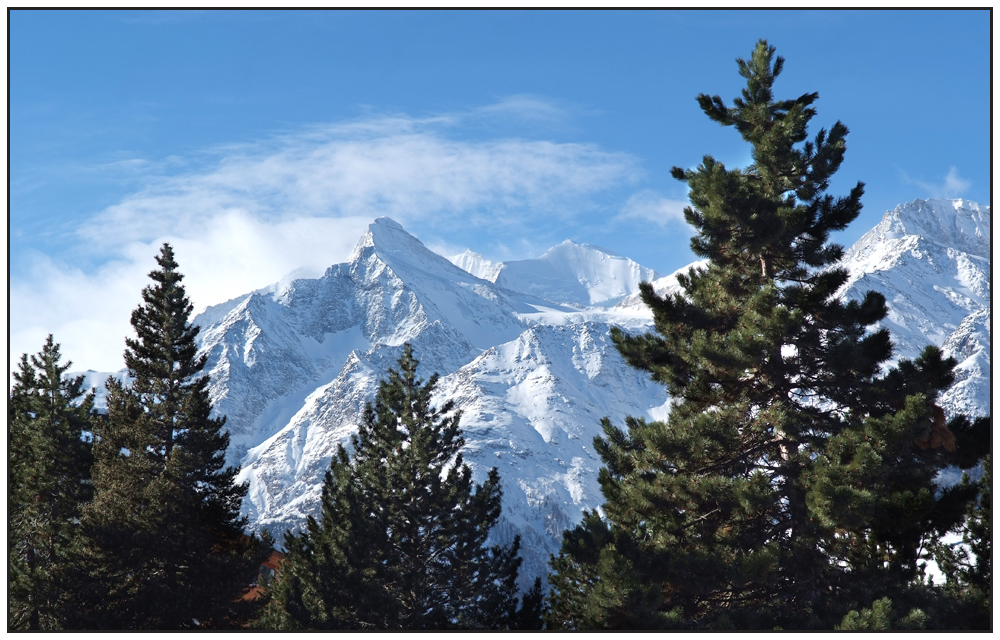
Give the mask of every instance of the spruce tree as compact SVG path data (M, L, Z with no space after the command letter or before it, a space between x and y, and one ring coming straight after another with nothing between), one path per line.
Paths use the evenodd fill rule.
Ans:
M272 600L259 623L260 627L283 629L352 629L365 630L539 627L541 622L541 595L539 582L518 610L516 581L519 565L519 538L510 547L487 546L487 535L501 513L501 489L497 470L492 468L483 484L475 484L460 451L464 443L459 426L460 414L450 401L435 409L431 404L437 373L425 383L415 374L418 363L407 344L399 361L399 371L391 369L379 389L374 404L367 404L358 433L351 438L352 455L340 445L325 477L319 521L311 516L301 534L285 534L286 557L272 590Z
M776 101L771 90L784 62L765 41L758 42L749 60L737 60L747 86L730 107L717 96L699 95L698 104L712 120L735 129L752 148L752 164L732 170L708 155L695 170L672 170L690 189L686 220L697 231L691 246L709 265L679 278L684 293L659 298L648 283L641 285L643 299L653 312L654 332L636 336L613 331L613 339L626 361L665 385L673 402L666 422L627 418L624 431L604 420L605 437L594 441L605 465L599 477L604 497L603 516L588 513L581 525L565 534L562 550L552 562L549 626L561 628L834 628L849 611L884 611L886 597L907 621L922 620L915 583L921 549L957 523L976 491L965 485L941 491L933 478L946 465L974 466L988 448L989 420L946 420L934 399L953 382L953 361L929 346L918 359L887 368L893 350L888 331L872 326L888 314L883 296L870 291L859 303L836 296L849 275L836 265L843 248L828 242L829 233L844 229L861 212L862 183L838 199L824 192L844 158L847 128L839 122L808 140L807 131L817 93Z
M254 579L267 548L261 541L243 535L246 519L238 514L247 486L234 483L238 469L224 466L224 456L229 440L224 417L212 418L207 375L201 374L207 357L197 355L197 328L188 322L192 310L170 245L164 244L156 261L160 267L149 274L153 282L142 291L143 302L131 315L136 337L126 339L125 361L130 385L111 378L107 381L107 417L96 429L93 502L85 509L84 522L92 547L87 569L93 582L91 610L76 623L83 628L132 629L172 629L224 627L234 623L238 601Z
M81 549L79 518L82 505L90 498L91 424L94 395L83 391L83 376L68 378L64 375L72 363L61 364L60 348L50 334L38 355L22 355L9 398L8 411L8 624L8 629L57 630L63 628L74 607L77 585L73 581L73 569Z

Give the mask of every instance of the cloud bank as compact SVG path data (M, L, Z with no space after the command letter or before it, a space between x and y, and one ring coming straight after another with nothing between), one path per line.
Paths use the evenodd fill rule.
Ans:
M148 177L142 187L79 226L78 251L97 266L87 271L56 255L32 254L26 276L11 281L11 367L22 352L37 352L46 334L53 333L77 368L108 371L120 368L130 312L138 304L159 247L165 241L173 244L195 311L276 281L299 267L318 276L327 266L344 260L370 220L385 215L447 239L447 229L456 225L514 232L529 228L537 212L567 221L592 208L595 197L635 181L641 172L635 157L606 151L594 145L523 139L473 139L461 136L462 123L498 115L508 118L519 113L526 119L557 119L560 109L530 96L518 96L475 111L424 118L380 116L304 129L253 143L217 147L187 162L201 162L198 170ZM177 163L150 163L154 167L177 167Z

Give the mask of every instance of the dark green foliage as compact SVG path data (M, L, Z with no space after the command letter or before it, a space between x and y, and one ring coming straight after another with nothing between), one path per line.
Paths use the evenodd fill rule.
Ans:
M187 323L193 307L187 299L170 245L164 244L157 260L160 267L149 274L154 283L142 290L143 304L131 314L136 337L126 340L125 360L131 385L108 379L107 416L96 428L93 502L85 508L84 524L93 545L85 568L92 583L90 609L75 625L86 628L129 629L175 629L228 626L238 617L236 602L255 578L267 545L242 533L246 522L238 513L247 488L234 482L238 469L223 466L229 438L224 418L212 418L207 376L201 374L206 356L196 357L198 328Z
M536 578L532 587L522 597L520 608L516 611L508 624L508 629L530 631L543 629L546 610L544 595L542 588L541 578Z
M844 157L847 128L839 122L807 141L806 130L817 94L776 102L771 87L784 62L761 40L748 61L737 61L748 86L730 108L717 96L697 98L708 117L739 132L752 147L752 165L730 170L708 155L697 169L672 171L691 188L686 220L697 230L691 246L709 265L679 278L684 293L661 298L644 282L641 295L653 312L655 333L633 336L614 330L612 337L626 361L666 385L674 404L666 423L628 418L625 431L606 421L595 446L605 465L600 474L606 520L593 515L565 535L562 551L552 562L549 626L560 628L834 628L852 610L862 625L873 602L890 597L910 623L922 548L959 523L978 490L965 486L937 492L933 477L947 465L974 466L988 449L989 424L959 418L946 425L935 400L952 382L953 362L931 346L916 360L882 372L893 351L887 330L871 326L888 314L883 296L870 291L860 303L835 297L849 275L835 265L843 249L828 242L829 233L843 229L861 212L861 183L839 199L823 194Z
M904 617L899 620L892 607L892 602L890 598L886 597L873 602L871 608L850 611L835 629L846 631L879 631L924 629L926 622L926 614L918 609L913 609Z
M292 629L390 629L509 628L541 624L541 583L525 597L525 606L517 607L518 538L511 547L486 546L487 535L501 513L501 492L497 469L492 469L483 485L475 485L460 452L464 442L459 429L460 414L449 401L436 410L430 402L438 377L435 373L425 384L416 376L417 362L407 344L396 370L390 370L388 379L381 383L374 405L368 404L358 434L352 437L353 457L340 445L324 481L320 521L311 517L301 535L285 534L286 557L272 591L272 600L258 624L261 628Z
M992 629L992 457L988 455L983 466L983 475L976 483L979 489L978 501L970 505L961 529L963 545L938 542L934 547L935 560L947 579L943 589L950 601L949 621L951 628ZM968 487L971 483L967 474L963 479L963 486Z
M80 552L80 507L90 497L91 421L94 395L83 391L83 377L63 378L71 363L60 364L60 348L49 334L40 354L21 357L8 405L8 596L8 629L56 630L63 628L76 603L72 568Z

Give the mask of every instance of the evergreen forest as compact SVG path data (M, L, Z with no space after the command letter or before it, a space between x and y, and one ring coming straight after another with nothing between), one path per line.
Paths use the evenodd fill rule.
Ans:
M947 421L936 400L953 382L956 362L931 345L916 359L892 363L893 345L887 330L875 327L889 313L884 297L871 291L860 303L836 296L849 274L836 266L844 251L829 236L848 227L862 211L863 183L838 197L826 192L845 155L848 128L839 122L809 134L818 93L778 100L773 89L785 61L762 39L737 67L746 87L729 105L720 96L696 96L704 115L739 134L751 149L751 164L730 169L707 154L695 169L674 168L672 175L690 189L685 218L696 231L690 246L708 265L678 277L683 292L662 297L643 282L641 299L653 311L653 330L643 335L612 330L612 339L624 361L665 386L673 404L666 420L603 420L603 436L596 439L603 505L566 532L547 576L521 576L520 538L501 546L490 536L501 515L502 481L495 467L478 483L463 458L462 407L433 401L438 374L418 375L418 355L408 344L365 408L349 447L339 446L325 475L320 508L300 531L252 535L240 508L248 488L224 459L230 441L225 417L213 415L199 333L171 245L163 244L125 341L126 380L106 380L106 411L100 412L51 334L36 355L22 355L8 393L8 630L760 630L991 630L991 418L958 416ZM934 482L942 469L967 470L961 482L945 488ZM276 572L261 571L276 549L282 552ZM932 560L946 579L939 585L926 574ZM962 536L961 545L943 543L946 534Z

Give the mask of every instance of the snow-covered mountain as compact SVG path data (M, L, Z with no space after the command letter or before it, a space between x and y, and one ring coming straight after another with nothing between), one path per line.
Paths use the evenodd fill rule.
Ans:
M320 279L285 282L210 308L193 320L203 326L202 349L209 357L212 399L217 411L228 416L232 439L230 462L242 464L241 478L251 485L245 508L255 529L281 530L298 527L318 506L324 474L337 444L348 440L387 369L395 364L405 342L412 343L424 374L440 373L438 402L454 399L463 412L467 460L480 481L492 466L501 468L505 509L495 537L504 543L521 534L525 551L524 578L546 574L545 562L564 529L579 521L583 508L594 508L602 501L596 480L599 461L591 447L604 415L620 421L628 414L661 415L667 400L664 390L624 364L607 337L611 324L638 331L649 322L644 313L580 307L580 299L604 301L635 291L642 276L654 274L625 259L569 243L557 247L578 258L564 274L577 296L570 305L551 302L559 282L551 276L551 288L524 293L475 276L429 250L392 220L381 218L372 223L346 263L333 265ZM536 262L550 272L551 251Z
M961 199L955 200L918 200L900 205L885 214L881 222L845 252L841 263L851 272L842 292L847 298L860 300L866 291L874 290L884 294L890 310L884 324L892 333L896 357L916 358L928 343L938 346L959 362L956 372L956 384L944 394L940 401L947 414L989 415L990 405L990 207Z
M629 259L589 244L578 244L567 240L547 251L540 258L496 263L472 251L467 251L450 259L454 264L478 277L489 280L506 289L531 294L550 301L583 307L596 306L610 306L628 296L637 294L639 282L656 280L659 276L654 270L643 267Z
M448 260L432 252L391 219L379 218L372 223L346 263L333 265L318 279L290 279L210 308L193 320L202 326L201 349L207 353L215 411L227 415L232 437L229 462L243 465L240 478L251 486L244 508L254 529L268 528L275 533L300 526L318 507L324 474L337 443L346 443L388 368L394 366L405 342L412 343L423 377L439 372L437 402L453 400L462 412L466 459L480 482L493 465L500 471L504 493L502 519L494 533L502 544L521 534L524 584L546 574L549 554L557 550L563 529L579 523L583 509L595 509L603 502L596 476L601 463L591 447L604 416L621 425L626 415L664 418L669 406L664 388L626 365L607 336L612 325L631 331L648 331L652 318L638 296L638 283L647 279L659 293L679 291L676 274L703 265L695 263L663 278L630 260L592 246L563 242L537 259L498 263L470 251ZM853 298L872 288L885 294L892 312L886 323L897 343L897 356L915 357L925 343L937 344L959 360L958 382L944 400L948 412L989 413L990 344L989 207L965 201L917 200L888 212L882 222L847 251L843 262L852 275L841 294Z

